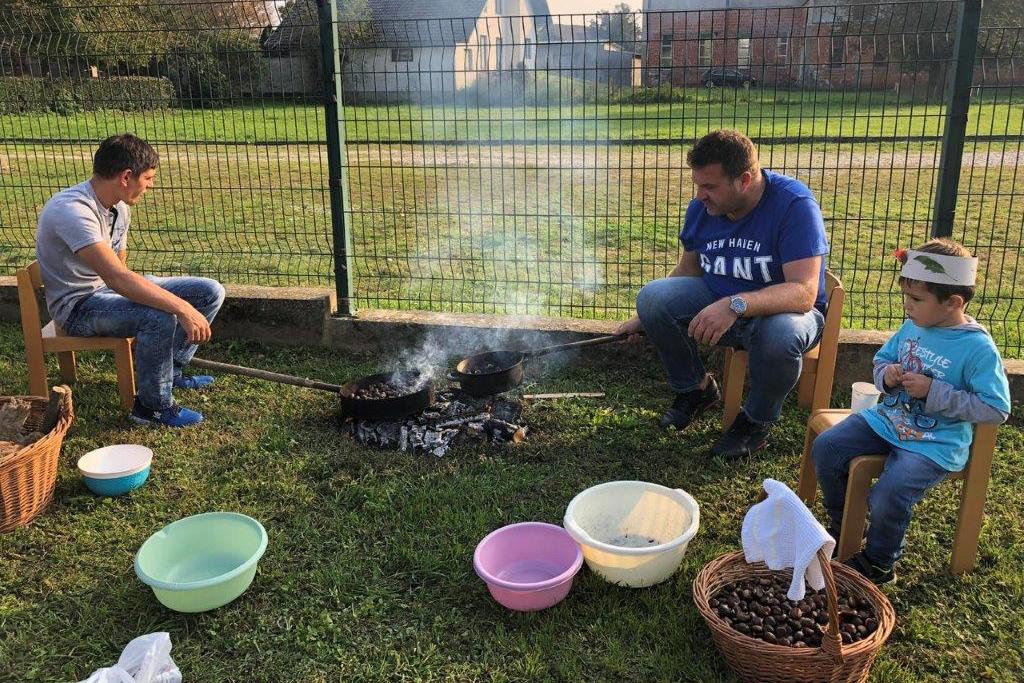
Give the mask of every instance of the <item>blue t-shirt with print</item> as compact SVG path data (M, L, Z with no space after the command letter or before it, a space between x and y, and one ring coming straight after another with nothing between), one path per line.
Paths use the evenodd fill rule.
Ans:
M908 320L875 355L875 363L898 364L906 371L929 376L975 395L987 404L1005 413L1010 412L1010 398L1008 382L1000 355L991 337L980 325L974 324L951 327L920 327ZM947 417L938 412L928 413L926 399L913 398L900 388L883 395L883 401L861 414L878 435L894 446L923 455L950 472L957 472L963 469L968 459L973 435L972 425L968 422Z
M686 251L697 253L704 272L703 281L718 298L756 290L784 282L783 264L828 253L829 249L820 208L809 188L798 180L764 169L765 191L756 207L736 222L725 216L710 216L699 199L692 200L687 209L680 239ZM822 258L816 307L824 312L826 300L824 280L825 264Z

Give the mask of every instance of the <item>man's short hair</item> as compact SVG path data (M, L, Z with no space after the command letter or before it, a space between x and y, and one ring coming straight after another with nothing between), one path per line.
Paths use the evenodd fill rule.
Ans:
M918 283L923 284L927 291L935 295L940 302L944 302L954 295L960 295L966 304L973 298L976 289L974 285L954 285L915 280L901 276L899 280L900 284L910 284ZM943 238L935 238L916 248L916 251L968 258L972 257L972 253L964 246L954 241Z
M134 175L138 176L151 169L157 168L159 161L159 156L155 149L145 141L138 137L129 133L109 137L101 143L94 155L93 168L94 174L104 178L110 178L116 176L125 170L131 170Z
M687 163L690 168L702 168L716 163L720 164L729 179L734 180L746 172L756 173L759 169L757 150L752 141L744 134L736 130L722 129L710 133L699 139L687 154Z

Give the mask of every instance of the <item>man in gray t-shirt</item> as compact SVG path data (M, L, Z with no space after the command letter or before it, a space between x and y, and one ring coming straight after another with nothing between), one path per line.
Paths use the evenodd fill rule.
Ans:
M55 194L44 206L38 222L36 248L48 309L55 322L70 336L134 337L137 396L130 417L136 422L180 427L199 423L204 416L174 403L171 388L197 389L212 385L212 376L186 376L181 373L196 351L197 345L211 338L210 324L223 303L224 288L212 279L189 277L165 278L139 275L127 267L127 238L133 207L154 183L159 157L151 145L129 133L105 139L95 153L92 178Z

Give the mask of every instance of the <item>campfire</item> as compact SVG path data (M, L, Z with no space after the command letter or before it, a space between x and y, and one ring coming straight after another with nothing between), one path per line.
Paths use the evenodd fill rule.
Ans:
M526 437L527 427L521 422L523 406L521 402L501 396L474 398L456 389L449 389L438 393L434 403L419 414L402 419L386 420L352 419L344 423L346 429L358 442L382 448L442 457L462 434L467 438L494 443L520 442Z

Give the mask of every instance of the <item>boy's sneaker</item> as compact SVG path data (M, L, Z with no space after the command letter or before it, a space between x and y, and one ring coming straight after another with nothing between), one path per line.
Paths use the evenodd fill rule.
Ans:
M195 375L191 376L179 375L173 378L173 386L175 389L192 390L198 390L207 388L213 384L215 380L214 377L206 375Z
M716 442L711 449L712 454L731 461L748 456L766 446L771 425L765 425L754 422L741 410L734 421L726 431Z
M683 430L711 406L721 399L721 394L714 379L710 378L707 387L703 390L699 388L683 393L677 394L672 405L661 418L659 424L662 429L673 428L677 430Z
M204 419L202 414L179 405L175 404L166 409L155 411L146 408L136 399L129 418L138 424L155 425L179 428L198 424Z
M881 585L887 583L895 582L896 578L896 574L892 566L877 565L869 560L862 550L842 563L845 565L852 568L876 585Z

